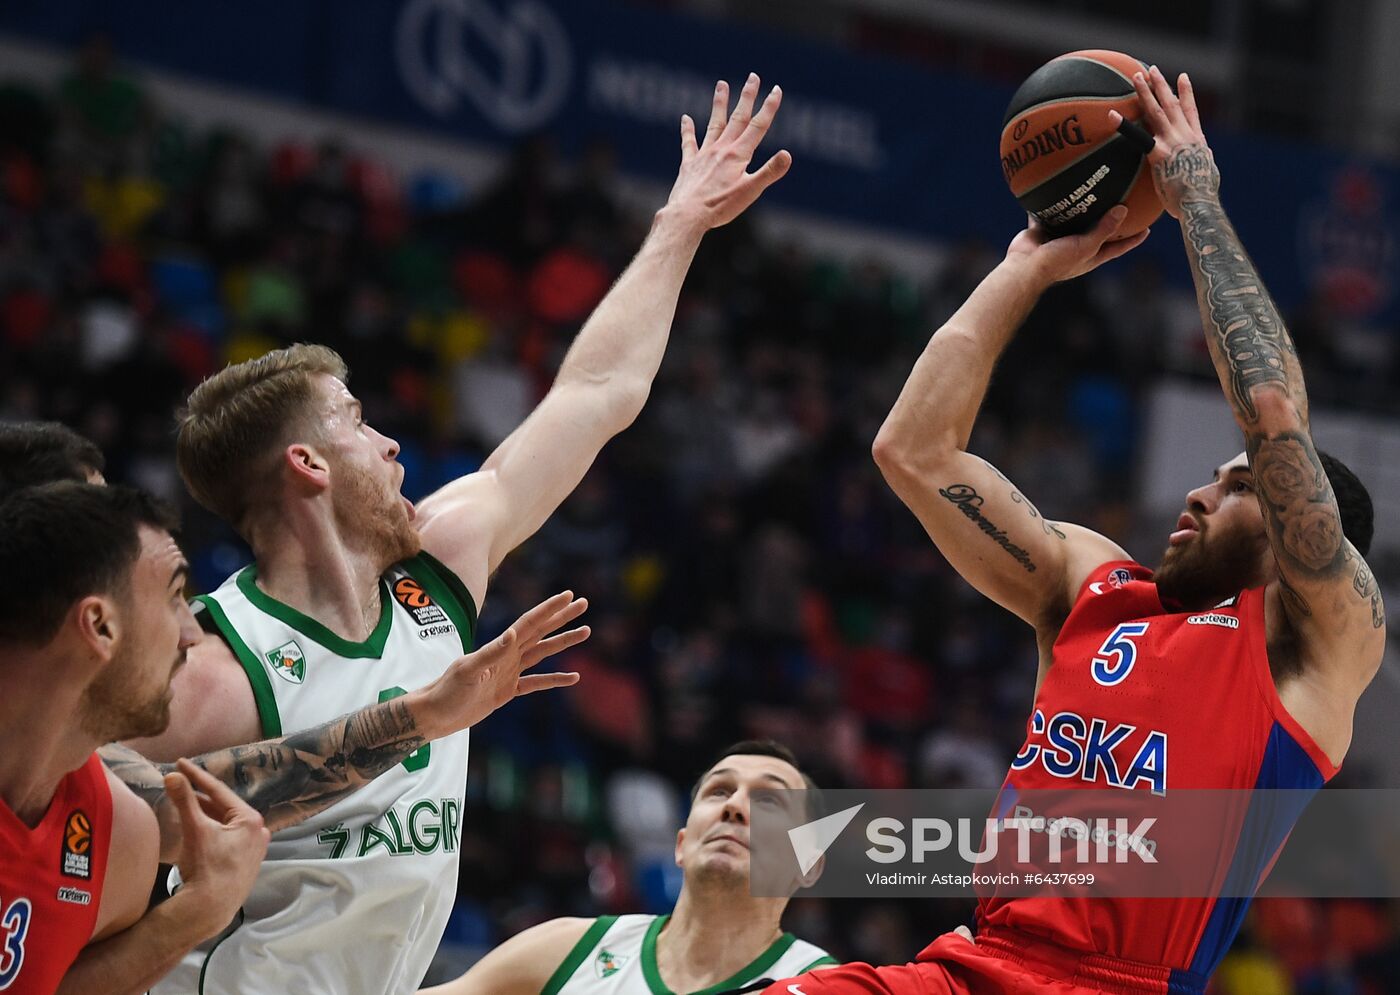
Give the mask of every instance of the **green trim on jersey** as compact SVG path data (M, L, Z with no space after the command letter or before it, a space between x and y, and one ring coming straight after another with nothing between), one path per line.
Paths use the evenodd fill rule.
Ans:
M382 579L378 581L380 590L381 612L375 628L364 642L353 642L337 635L320 622L279 601L256 586L256 564L251 564L237 575L236 582L239 589L253 606L281 621L338 656L354 659L381 659L390 630L392 619L391 595Z
M416 558L426 564L439 578L467 613L468 625L474 646L478 616L476 605L472 596L456 573L428 552L422 550Z
M283 734L275 694L262 663L246 644L231 623L220 604L213 598L207 595L199 595L193 599L203 605L226 640L248 677L258 711L264 738L277 738Z
M741 986L749 980L758 977L781 958L797 939L792 933L784 933L752 962L725 980L691 995L719 995L723 992ZM665 915L656 918L646 932L641 946L641 961L644 979L653 995L675 995L664 983L660 975L656 954L657 937L671 916Z
M825 955L809 964L796 973L803 974L818 968L837 965L839 962L833 957L829 955Z
M198 980L198 995L204 995L204 982L209 963L214 953L222 943L234 934L243 924L245 917L244 909L240 907L237 914L238 922L213 944L206 955L200 969Z
M571 949L568 955L550 977L541 991L541 995L557 995L567 983L573 974L602 939L618 918L615 914L598 917Z
M439 562L426 553L421 554L400 564L443 609L458 630L464 653L471 653L475 648L475 628L476 618L473 601L460 580Z

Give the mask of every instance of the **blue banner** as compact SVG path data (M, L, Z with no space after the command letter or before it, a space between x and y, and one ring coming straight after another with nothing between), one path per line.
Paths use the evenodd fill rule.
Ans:
M760 156L786 146L794 155L794 168L768 196L773 203L940 241L975 235L1000 245L1016 231L1023 217L1003 182L997 148L1002 117L1014 87L857 54L735 24L593 0L249 0L179 4L156 0L124 0L119 16L106 0L8 0L0 9L0 31L69 46L98 28L110 34L122 56L140 63L347 114L423 128L476 142L505 146L532 132L550 131L567 155L597 137L615 144L623 170L665 181L678 162L678 118L687 111L703 129L715 79L741 82L750 70L785 89L784 106ZM1265 141L1215 130L1210 133L1224 177L1224 199L1279 303L1290 308L1315 291L1337 296L1357 319L1395 319L1400 173L1309 147ZM1143 251L1161 257L1175 280L1189 279L1175 226L1164 218Z

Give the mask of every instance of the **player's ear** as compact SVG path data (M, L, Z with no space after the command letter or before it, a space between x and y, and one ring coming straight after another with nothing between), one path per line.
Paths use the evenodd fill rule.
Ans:
M91 595L80 600L74 608L71 622L76 628L79 638L103 664L109 662L115 654L115 647L122 634L122 627L117 615L115 600L103 595Z
M322 490L328 486L330 478L330 465L328 459L317 447L303 443L292 443L285 447L282 454L284 464L299 487Z
M802 874L798 877L797 884L798 889L809 888L816 884L823 872L825 867L825 856L823 853L807 872Z
M683 869L682 849L685 837L685 830L683 826L677 833L674 854L674 862L677 867Z

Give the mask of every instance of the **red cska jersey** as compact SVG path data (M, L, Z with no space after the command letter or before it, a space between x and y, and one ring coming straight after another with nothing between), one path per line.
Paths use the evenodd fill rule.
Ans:
M1205 612L1168 612L1161 603L1150 570L1133 562L1109 562L1098 567L1085 581L1054 645L1052 663L1037 696L1024 743L1007 776L1006 789L1120 788L1164 793L1169 789L1317 789L1338 770L1284 708L1276 690L1267 660L1263 589L1248 590ZM1227 951L1243 920L1249 898L1038 898L992 897L980 902L978 928L1007 929L1037 936L1061 946L1171 969L1170 991L1199 991ZM1281 844L1269 854L1240 851L1223 855L1232 878L1258 882Z
M94 932L106 869L112 826L112 794L99 756L94 753L85 764L63 778L41 822L31 830L0 801L0 991L7 995L51 995Z

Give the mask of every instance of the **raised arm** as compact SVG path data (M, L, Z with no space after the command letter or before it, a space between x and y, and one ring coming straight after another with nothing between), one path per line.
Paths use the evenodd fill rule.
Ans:
M1044 290L1054 282L1078 276L1140 244L1147 234L1110 242L1126 211L1119 207L1088 233L1044 241L1036 229L1024 230L1012 243L1005 258L982 282L963 305L931 339L874 442L874 457L892 488L917 517L945 557L973 587L1037 628L1038 633L1057 630L1081 581L1097 564L1127 556L1113 542L1084 528L1050 522L990 463L966 451L976 416L983 401L995 363Z
M547 657L588 639L590 630L585 626L550 635L582 614L588 603L564 591L525 613L496 640L454 662L435 682L408 694L364 708L321 725L277 739L206 753L193 762L231 788L237 796L262 815L272 832L294 825L325 809L391 769L424 744L472 726L500 706L518 696L578 682L577 673L550 673L526 676L523 672ZM166 777L177 768L174 763L156 763L123 744L110 744L99 751L107 768L155 811L159 825L161 861L173 862L182 844L178 812L165 791Z
M1220 174L1204 135L1189 78L1181 73L1178 96L1155 66L1147 76L1138 73L1134 83L1156 142L1149 157L1156 185L1167 211L1180 222L1211 358L1236 421L1245 435L1247 457L1281 580L1269 589L1298 635L1311 673L1354 699L1376 673L1384 647L1384 611L1373 575L1358 551L1344 537L1336 499L1311 437L1308 403L1298 354L1277 308L1225 212L1220 199Z
M681 122L681 169L666 204L656 215L648 236L635 258L586 322L565 357L552 388L532 414L490 455L479 471L447 485L418 504L417 523L425 548L457 573L479 605L488 579L505 555L534 533L577 485L607 441L632 423L644 404L664 353L681 286L705 231L730 222L786 171L792 159L782 150L752 175L745 171L781 102L781 91L775 86L755 115L753 110L759 87L758 76L750 75L731 117L727 113L729 90L723 81L716 86L711 118L703 143L697 146L694 127L688 115Z

